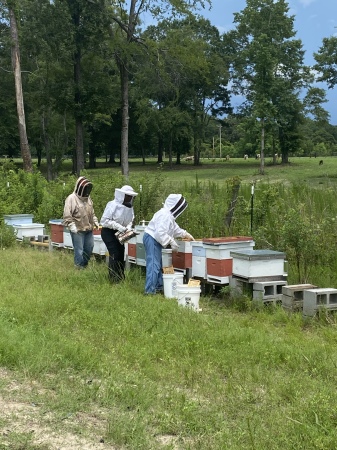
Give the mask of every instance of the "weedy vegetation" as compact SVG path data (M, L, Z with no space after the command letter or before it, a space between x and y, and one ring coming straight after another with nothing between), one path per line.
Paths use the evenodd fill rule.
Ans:
M300 313L289 314L280 307L256 308L247 296L232 298L225 287L215 296L201 295L199 314L178 306L176 300L143 295L144 275L142 268L134 267L127 271L126 281L115 286L108 283L106 261L93 257L87 270L74 271L72 252L55 249L51 252L40 251L16 242L7 227L1 226L0 329L0 406L3 412L0 419L0 449L142 449L245 450L314 449L335 450L337 441L336 394L337 370L336 317L322 312L316 318L304 319ZM289 265L289 284L307 281L322 287L337 287L335 242L336 192L332 174L322 178L323 184L316 183L318 166L312 165L311 177L295 181L241 179L241 186L231 227L227 229L223 220L232 196L233 178L217 183L212 179L201 181L198 173L190 180L171 181L166 173L134 174L129 181L134 187L143 184L141 203L136 205L137 218L148 220L172 186L187 197L190 206L178 222L196 237L224 235L252 234L258 248L271 248L286 252ZM37 204L35 210L11 210L9 200L0 207L3 214L35 213L39 222L60 217L64 193L73 187L72 179L53 187L47 186L35 174L36 199L48 195L49 202ZM114 185L121 182L118 172L112 176L102 175L95 180L95 207L99 217L103 205L112 195ZM28 176L13 172L10 187L25 190L26 182L16 178ZM250 189L253 180L256 184L252 224Z

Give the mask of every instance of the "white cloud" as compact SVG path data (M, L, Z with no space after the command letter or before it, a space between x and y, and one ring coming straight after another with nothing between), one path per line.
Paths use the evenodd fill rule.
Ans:
M299 0L300 4L301 4L305 7L306 7L315 2L317 0Z

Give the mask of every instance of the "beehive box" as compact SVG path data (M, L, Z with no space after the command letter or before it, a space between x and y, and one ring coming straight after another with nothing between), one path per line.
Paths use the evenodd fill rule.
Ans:
M51 245L55 244L58 246L63 245L63 220L61 219L53 219L49 221L50 229L50 235Z
M145 266L146 264L146 260L145 247L143 243L141 243L137 242L136 247L136 264L140 266Z
M69 249L73 249L73 245L71 235L69 229L66 227L64 227L63 230L63 245L64 247Z
M191 273L192 277L197 277L205 279L207 278L206 259L206 251L203 245L203 241L193 241L191 242L192 252L192 269Z
M182 240L177 240L177 243L179 247L178 252L173 252L172 255L172 263L175 268L186 270L184 269L191 269L192 267L192 241Z
M136 241L136 243L143 243L143 238L145 229L147 225L145 223L147 222L143 221L142 223L135 226L134 228L139 234L135 237Z
M172 264L172 249L162 249L162 267L173 267Z
M272 277L277 277L281 279L287 275L284 271L285 257L285 253L271 250L251 250L237 251L231 251L231 255L233 259L233 275L244 278L258 281L262 281L261 278L269 279Z
M103 241L101 236L99 235L94 235L94 244L93 253L99 255L103 256L104 255L107 253L107 249L105 244Z
M128 262L134 264L136 264L136 250L137 252L136 245L138 244L134 243L130 243L131 240L136 238L133 238L128 241L127 245L125 245L126 249L126 253Z
M254 247L255 243L252 237L242 236L228 236L230 237L208 238L203 239L203 247L205 248L206 258L222 260L231 258L230 252L238 250L238 251L249 250Z
M15 231L17 239L21 240L25 237L31 237L37 240L39 235L43 235L44 233L44 224L32 223L25 223L21 224L14 224L12 225Z
M4 223L8 225L19 224L29 224L33 223L33 218L35 217L31 214L16 214L12 215L4 215Z

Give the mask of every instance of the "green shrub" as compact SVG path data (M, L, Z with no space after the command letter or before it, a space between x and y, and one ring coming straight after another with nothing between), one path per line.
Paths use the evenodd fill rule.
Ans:
M15 232L13 227L3 223L0 223L0 249L5 249L11 247L13 247L16 243L16 237Z

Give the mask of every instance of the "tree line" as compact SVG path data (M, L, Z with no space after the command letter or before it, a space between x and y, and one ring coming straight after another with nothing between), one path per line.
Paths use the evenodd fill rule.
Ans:
M317 83L324 80L333 89L337 82L337 37L327 37L314 55L316 62L314 67L305 66L303 44L296 36L294 25L295 17L289 14L289 4L283 0L247 0L245 8L234 14L234 29L223 33L201 16L202 8L210 5L211 1L167 0L8 0L0 2L0 147L2 155L17 156L20 147L24 170L32 171L31 155L47 160L47 180L56 178L66 157L72 157L74 173L80 174L88 157L89 167L95 168L97 157L103 157L111 164L118 158L123 175L128 176L130 155L142 156L144 164L148 156L155 156L160 164L165 154L172 166L174 156L178 165L182 155L193 155L194 164L198 166L201 157L256 155L261 155L260 171L263 175L265 155L280 153L285 164L291 154L320 155L337 153L337 127L330 125L328 112L324 108L326 93ZM153 24L145 28L144 17L150 17ZM241 105L234 111L233 100Z

